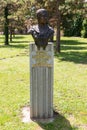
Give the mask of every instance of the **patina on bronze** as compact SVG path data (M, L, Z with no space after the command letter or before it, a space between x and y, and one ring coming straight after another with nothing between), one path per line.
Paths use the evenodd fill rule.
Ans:
M32 35L36 45L38 49L38 50L42 47L45 51L46 46L48 45L48 41L50 41L51 43L54 31L53 28L48 25L48 13L46 9L40 9L36 11L37 18L38 22L38 24L32 27L28 30L28 33Z

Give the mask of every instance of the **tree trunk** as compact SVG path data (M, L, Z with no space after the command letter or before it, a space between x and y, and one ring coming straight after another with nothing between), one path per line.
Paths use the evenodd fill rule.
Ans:
M10 42L12 42L12 27L10 27Z
M60 21L61 23L60 17L59 4L60 1L57 0L57 11L56 9L57 15L57 27L56 40L56 52L60 53Z
M60 15L57 20L57 27L56 40L56 52L60 53Z
M4 14L5 22L4 28L5 30L4 29L5 39L5 45L9 45L9 36L8 23L9 25L8 16L8 7L6 6L4 10Z

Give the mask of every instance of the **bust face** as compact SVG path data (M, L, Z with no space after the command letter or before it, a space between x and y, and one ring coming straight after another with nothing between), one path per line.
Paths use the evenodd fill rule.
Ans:
M44 25L44 24L48 23L46 22L48 21L46 16L42 15L40 15L39 20L38 18L39 23Z

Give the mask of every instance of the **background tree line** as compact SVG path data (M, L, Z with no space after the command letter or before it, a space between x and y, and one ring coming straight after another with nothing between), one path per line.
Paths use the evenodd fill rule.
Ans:
M37 22L36 19L35 13L37 9L41 8L45 8L48 10L49 14L49 23L56 31L56 51L59 52L60 52L60 31L62 30L64 36L74 36L87 37L87 13L86 15L87 9L87 2L84 1L86 0L1 0L0 9L0 31L3 32L4 32L5 38L5 45L9 45L9 38L11 42L12 40L12 39L16 32L17 33L26 34L27 32L27 28L28 28Z

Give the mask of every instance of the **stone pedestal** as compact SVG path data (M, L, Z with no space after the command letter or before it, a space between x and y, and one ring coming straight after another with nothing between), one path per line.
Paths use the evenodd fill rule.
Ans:
M32 118L43 119L52 118L53 116L53 47L52 43L49 43L47 47L46 46L46 50L43 50L42 48L39 50L37 50L37 48L35 44L30 44L30 117Z

